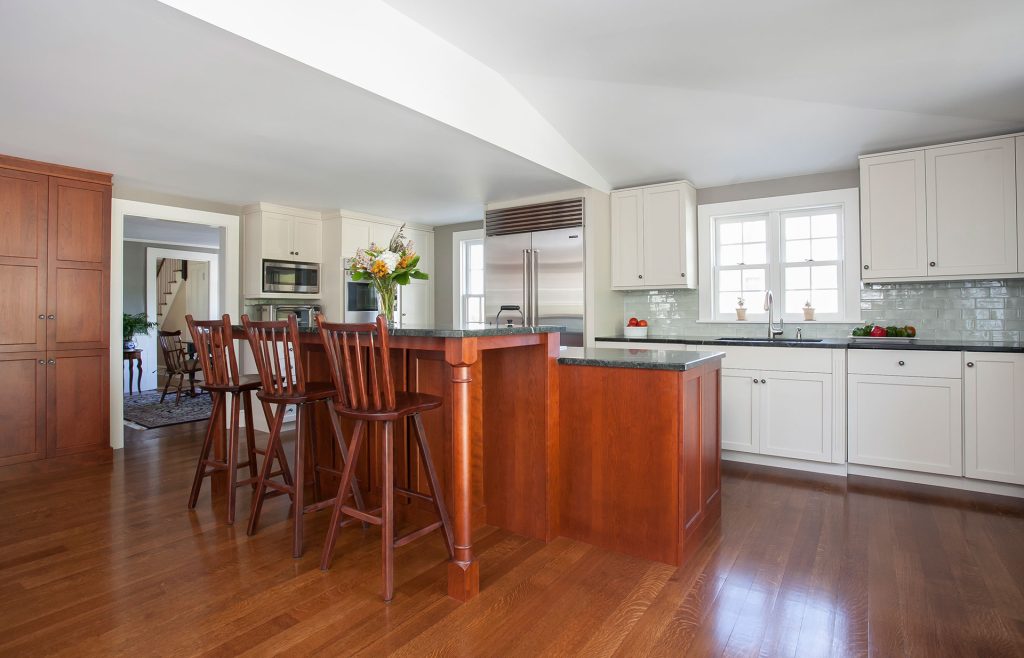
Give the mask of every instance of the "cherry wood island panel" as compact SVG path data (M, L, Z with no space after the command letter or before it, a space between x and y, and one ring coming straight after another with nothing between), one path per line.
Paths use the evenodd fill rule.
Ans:
M680 566L698 547L720 518L720 383L721 353L572 348L560 361L560 535L651 560Z

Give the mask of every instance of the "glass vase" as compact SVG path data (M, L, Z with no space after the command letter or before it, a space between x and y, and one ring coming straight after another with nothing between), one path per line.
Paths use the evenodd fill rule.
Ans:
M378 284L377 289L379 313L384 316L388 327L392 327L396 326L395 317L397 293L397 285L393 284Z

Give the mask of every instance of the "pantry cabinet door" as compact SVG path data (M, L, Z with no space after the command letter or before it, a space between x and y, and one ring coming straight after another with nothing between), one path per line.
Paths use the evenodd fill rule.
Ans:
M721 374L721 449L753 453L759 453L759 427L760 423L757 394L762 373L758 371L735 369L722 369Z
M0 417L3 421L0 425L0 466L41 459L46 455L46 381L47 369L44 351L7 354L0 352L0 379L5 382L4 396L0 396Z
M99 449L109 446L109 359L107 350L68 350L47 353L47 411L46 416L47 456L51 457Z
M929 275L959 275L1013 273L1017 271L1017 235L1015 143L1013 137L926 149Z
M850 463L957 476L963 475L962 407L962 387L960 379L851 374L848 378L848 435Z
M47 216L48 182L46 176L0 168L0 296L0 353L39 350L45 349L47 332L46 309L47 246Z
M925 157L924 150L904 153L867 157L860 160L862 279L867 280L895 277L924 277L928 270L927 263Z
M760 442L760 454L827 462L831 462L832 444L832 375L819 373L776 372L763 372L763 382L759 389L761 423Z
M967 477L1024 485L1024 355L1020 354L965 352L964 357L964 409L965 473Z
M643 199L642 190L635 189L615 192L611 193L611 259L611 283L613 288L640 288L646 286L642 269L643 246L642 237Z

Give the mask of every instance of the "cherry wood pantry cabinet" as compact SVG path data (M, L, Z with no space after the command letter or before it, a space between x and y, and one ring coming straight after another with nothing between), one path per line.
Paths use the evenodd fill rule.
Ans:
M109 453L108 367L111 174L102 173L0 155L0 378L6 389L0 401L0 466L82 452Z

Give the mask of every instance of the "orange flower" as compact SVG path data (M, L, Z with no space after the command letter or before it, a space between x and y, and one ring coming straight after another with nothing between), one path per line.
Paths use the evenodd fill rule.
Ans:
M407 267L412 260L413 256L414 255L408 254L401 259L399 263L399 268L403 268Z
M379 278L384 276L388 274L388 268L386 263L379 259L377 259L372 263L370 271L372 275Z

